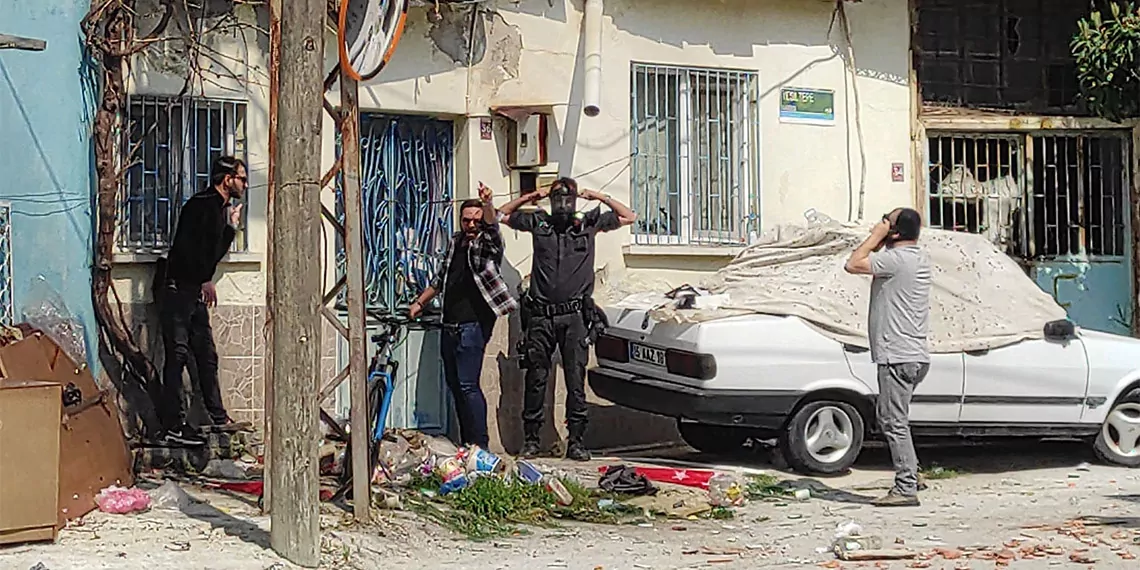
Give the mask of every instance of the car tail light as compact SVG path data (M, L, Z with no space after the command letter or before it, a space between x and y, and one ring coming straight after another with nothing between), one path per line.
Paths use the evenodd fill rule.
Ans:
M701 380L709 380L715 377L717 371L715 359L712 355L695 353L679 350L671 349L666 352L666 365L669 373Z
M629 348L627 340L604 334L599 336L595 344L595 353L598 359L603 359L618 362L625 363L629 361Z

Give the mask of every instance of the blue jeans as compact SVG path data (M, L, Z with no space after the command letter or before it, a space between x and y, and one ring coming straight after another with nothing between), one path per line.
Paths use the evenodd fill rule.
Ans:
M468 445L477 445L486 449L489 443L487 423L487 403L480 385L480 381L486 346L489 340L493 324L487 326L477 322L471 322L445 326L441 341L441 352L446 380L455 402L460 426L461 443Z

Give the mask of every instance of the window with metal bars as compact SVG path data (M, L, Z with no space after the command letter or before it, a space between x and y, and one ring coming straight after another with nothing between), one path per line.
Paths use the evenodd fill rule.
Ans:
M680 67L633 63L631 77L631 139L632 155L631 182L632 206L639 216L633 230L635 242L649 244L721 244L746 242L750 233L759 231L759 153L758 78L756 72Z
M1127 133L1104 132L1015 134L928 133L929 192L928 221L931 226L983 234L1009 254L1026 259L1045 259L1067 257L1116 257L1126 255L1127 228L1127 190L1129 182Z
M194 194L208 187L211 163L219 156L233 155L246 160L246 106L245 102L204 99L192 97L131 96L124 119L125 174L121 196L118 223L118 244L120 251L139 253L163 253L170 247L181 205ZM247 233L239 230L230 251L246 251L248 246ZM248 218L248 208L243 208L243 217Z

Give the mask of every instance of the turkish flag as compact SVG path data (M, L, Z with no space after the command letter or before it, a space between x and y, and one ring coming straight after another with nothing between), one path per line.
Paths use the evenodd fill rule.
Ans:
M708 470L681 469L661 467L634 467L637 473L652 481L693 487L708 490L710 478L716 475L716 471ZM599 468L599 473L605 474L606 466Z

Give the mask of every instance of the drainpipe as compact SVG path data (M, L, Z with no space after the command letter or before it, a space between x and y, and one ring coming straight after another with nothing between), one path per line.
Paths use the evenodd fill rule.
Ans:
M584 11L584 32L585 63L583 109L584 114L589 117L596 117L600 112L601 76L601 51L603 0L586 0Z

